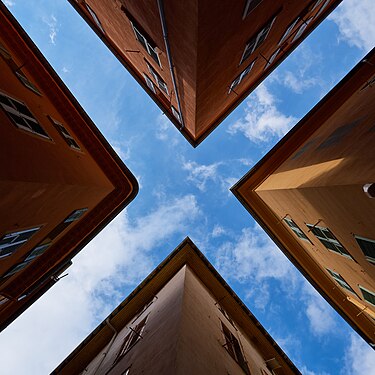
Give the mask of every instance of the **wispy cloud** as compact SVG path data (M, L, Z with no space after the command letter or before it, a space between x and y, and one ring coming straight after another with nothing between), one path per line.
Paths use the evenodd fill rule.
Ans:
M295 123L297 119L292 116L288 116L280 112L277 107L277 99L270 93L265 84L261 84L249 98L245 110L245 116L229 127L228 132L233 135L239 132L243 134L246 138L256 143L269 141L272 139L282 137Z
M187 180L193 182L196 187L201 191L205 191L207 183L209 180L213 181L217 180L219 176L218 169L221 163L219 162L206 165L200 164L194 161L187 161L183 162L182 169L189 172Z
M349 374L356 375L371 374L371 375L375 374L375 357L373 349L359 337L355 334L351 332L350 339L350 345L347 350L345 354L344 360L345 366L344 370L342 371L342 375Z
M48 17L43 18L43 22L49 27L49 36L51 43L55 45L56 43L56 39L58 30L58 26L57 19L53 14Z
M48 373L92 330L94 326L110 312L118 302L125 298L124 291L135 285L152 270L155 264L155 247L166 242L171 235L181 233L181 240L186 234L186 229L197 217L200 211L194 196L188 195L166 201L148 214L131 221L124 211L109 225L75 258L68 277L64 278L2 333L0 340L2 351L2 374L25 374L25 363L33 363L27 369L28 374L41 374ZM46 352L49 356L40 356L40 362L35 362L36 353ZM48 335L41 335L40 332L48 332ZM36 336L39 344L35 345Z
M12 0L3 0L5 5L8 7L11 7L15 5L15 2Z
M359 1L355 0L346 0L341 3L336 11L332 13L329 18L337 24L341 35L340 39L346 41L349 45L357 47L362 50L367 51L371 50L375 44L375 23L374 0L363 0Z
M170 121L167 116L163 115L165 114L161 114L157 117L156 124L156 128L155 135L156 139L157 139L164 142L168 142L169 145L173 147L179 144L181 135L180 135L175 127Z

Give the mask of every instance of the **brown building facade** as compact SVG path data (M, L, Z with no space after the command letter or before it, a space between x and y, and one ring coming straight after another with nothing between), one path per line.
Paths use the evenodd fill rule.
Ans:
M0 1L0 122L1 126L0 155L1 164L0 181L0 328L2 330L57 281L60 275L71 263L71 258L112 219L126 205L135 197L138 187L136 180L104 138L40 52L4 5Z
M262 375L301 374L298 370L193 243L187 238L72 352L54 371L53 374L131 374L159 375L172 374L176 375L183 374L205 375L224 374L239 375L243 374Z
M186 138L195 147L212 131L254 90L342 0L247 0L231 1L193 0L185 1L163 0L148 1L140 0L68 0Z
M373 347L375 340L375 156L375 90L373 86L375 78L375 50L373 49L339 84L308 113L266 156L233 187L232 191L281 249L327 300L361 335Z

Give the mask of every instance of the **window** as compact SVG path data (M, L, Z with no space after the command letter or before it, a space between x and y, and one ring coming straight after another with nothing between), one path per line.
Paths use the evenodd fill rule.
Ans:
M139 29L139 27L135 25L134 21L130 21L136 38L142 45L146 51L159 66L161 66L161 65L158 54L156 51L156 46L151 44L148 40Z
M247 0L245 6L242 19L245 19L251 11L252 11L263 1L261 0Z
M181 123L181 119L180 114L173 106L171 107L173 116Z
M2 295L0 295L0 305L1 305L9 301L10 300L6 297Z
M29 89L36 93L36 94L41 95L41 93L37 87L27 79L27 78L22 72L18 71L15 72L15 73L18 78L24 85L25 86Z
M313 19L313 17L311 17L305 21L303 21L303 23L299 28L294 37L292 41L292 43L299 39L301 35L302 35L309 24Z
M366 301L375 306L375 294L372 292L359 285L359 289L361 290L363 297Z
M320 15L330 2L330 0L326 0L324 4L321 7L315 16L315 18L319 17ZM318 0L316 4L313 9L313 11L316 7L318 5L323 1L319 0Z
M356 294L355 293L354 290L351 288L349 284L345 281L341 275L329 269L326 270L329 272L329 273L334 279L342 288L346 289L352 293Z
M87 9L97 26L98 26L102 33L106 33L105 32L99 19L96 14L91 7L87 4L85 4L85 5Z
M7 114L12 121L17 127L22 129L39 135L43 137L49 138L47 134L29 110L25 104L15 99L9 97L2 93L0 93L0 105Z
M222 331L224 335L225 340L225 344L223 345L226 349L227 351L232 357L240 366L247 375L251 375L250 374L247 364L244 357L238 340L237 339L226 326L222 323L221 322L222 327Z
M9 270L3 277L4 278L8 277L18 272L23 269L29 264L36 258L45 252L46 250L50 245L50 243L46 243L48 244L42 244L35 247L27 256L22 262L16 265Z
M310 241L307 237L292 219L286 218L284 218L284 221L297 236L298 237L305 240L310 242Z
M128 368L120 375L129 375L130 373L130 368Z
M358 236L354 236L358 244L365 256L368 261L375 264L375 240L373 240Z
M231 324L234 328L234 323L233 321L228 314L222 307L219 303L218 305L218 308L220 311Z
M289 26L286 30L279 42L278 45L280 46L290 35L294 29L294 28L300 19L300 17L297 17Z
M161 90L167 95L169 95L167 85L150 64L146 61L147 66L150 73L154 79L160 89Z
M268 35L269 32L276 18L277 17L273 17L265 26L248 41L245 47L240 63L241 64L262 44Z
M69 223L77 220L89 209L87 208L83 208L73 211L64 221L64 223Z
M253 67L256 60L255 58L243 71L242 71L238 77L237 76L233 82L232 82L228 92L228 94L235 90L234 89L234 88L239 85L242 81L249 73Z
M347 257L352 258L350 254L348 252L340 243L330 230L327 228L315 226L308 224L306 224L307 226L311 231L328 250L333 251L339 254Z
M12 254L21 246L28 241L30 237L38 231L41 227L36 227L30 229L9 233L0 238L0 258L8 256Z
M268 68L268 67L272 65L279 53L281 49L282 48L278 48L271 56L267 61L266 66L265 64L264 70Z
M117 360L121 357L125 355L142 337L142 335L146 323L147 317L145 317L141 322L136 325L134 329L130 327L130 331L126 337L125 336L124 342L119 353Z
M69 146L74 149L79 150L80 150L80 148L78 144L75 140L70 134L66 128L60 123L49 116L50 120L52 121L56 128Z

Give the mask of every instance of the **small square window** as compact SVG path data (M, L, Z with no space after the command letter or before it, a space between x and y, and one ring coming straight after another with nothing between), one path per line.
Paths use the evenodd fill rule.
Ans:
M142 333L143 333L148 316L147 315L144 319L133 328L129 327L130 331L126 336L124 340L123 344L116 359L116 362L130 350L142 337Z
M358 236L354 236L358 244L365 256L368 261L374 264L375 264L375 240L373 240Z
M150 64L146 61L146 64L150 73L154 79L154 80L157 84L160 90L164 92L167 95L169 95L168 90L168 88L165 82L164 81Z
M240 74L240 75L235 78L230 87L228 93L229 95L233 90L234 92L234 88L239 85L250 72L252 69L255 63L256 59L255 58Z
M29 81L25 75L19 71L16 71L15 73L18 78L23 84L26 87L31 90L35 93L41 96L41 92L39 90L33 83Z
M171 107L173 116L181 123L181 119L180 114L173 106Z
M300 18L301 17L297 17L289 26L284 33L278 44L279 46L285 41L286 41L291 34L295 27L298 22L299 22Z
M44 130L30 111L25 104L0 92L0 107L6 112L8 116L17 127L24 130L37 134L42 137L49 138L48 134Z
M276 19L275 15L274 17L269 20L263 28L254 35L247 43L244 50L240 63L241 64L264 42L268 35L270 31L272 26Z
M83 208L73 211L64 221L64 223L69 223L77 220L89 209L87 208Z
M347 283L341 275L329 269L326 270L329 272L329 273L340 286L345 289L351 292L352 293L356 294L349 284Z
M366 301L375 306L375 293L370 291L359 285L359 289L361 290L363 297Z
M67 129L59 122L53 119L52 117L48 116L54 125L66 142L70 147L76 150L80 150L80 148L78 144L75 140L71 135Z
M309 229L319 240L327 249L337 253L344 256L352 259L351 255L349 253L341 244L333 234L328 228L315 226L310 224L306 224Z
M28 241L30 237L34 235L41 227L37 227L21 231L14 232L6 234L0 238L0 258L8 256L12 254L21 246Z
M93 9L87 4L85 4L86 7L88 11L93 19L95 23L101 31L101 32L105 34L104 28L103 28L101 23L99 19Z
M147 85L150 90L155 94L156 94L156 90L153 82L145 73L144 76L144 77Z
M310 241L306 235L304 233L292 219L288 218L284 218L284 221L296 235L299 238L310 242Z
M37 245L28 255L25 259L25 261L30 261L38 257L44 253L48 248L51 244L50 241L49 243Z

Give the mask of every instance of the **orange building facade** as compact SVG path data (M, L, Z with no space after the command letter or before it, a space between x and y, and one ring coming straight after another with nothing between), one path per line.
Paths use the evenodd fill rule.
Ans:
M0 330L9 324L55 283L70 264L73 257L119 212L134 198L139 188L134 177L107 142L40 52L4 5L0 1L0 121L1 125L0 154L1 159L0 190Z
M74 7L186 138L195 147L232 112L303 40L342 0L249 0L231 1L193 0L185 1L163 0L151 1L129 0L68 0Z
M375 157L375 102L375 48L344 78L344 79L301 120L269 153L232 188L233 193L267 232L280 248L327 300L358 332L373 347L375 340Z
M53 372L53 374L116 374L129 375L138 374L151 375L180 374L209 375L223 374L240 375L246 374L263 375L301 374L295 366L188 237L72 352Z

